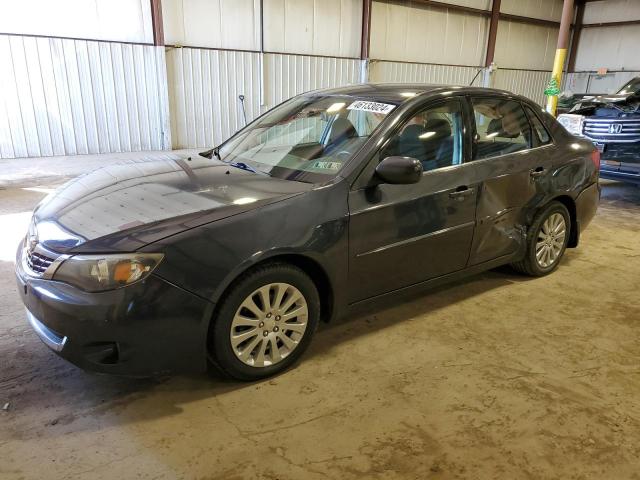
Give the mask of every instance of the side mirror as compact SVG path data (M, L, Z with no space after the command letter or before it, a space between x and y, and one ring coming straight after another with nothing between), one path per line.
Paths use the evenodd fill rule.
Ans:
M385 183L392 184L413 184L419 182L422 176L423 168L420 161L411 157L391 156L382 160L377 166L375 170L376 176Z

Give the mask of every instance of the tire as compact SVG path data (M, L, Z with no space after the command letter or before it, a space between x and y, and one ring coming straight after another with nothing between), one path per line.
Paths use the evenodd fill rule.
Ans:
M536 214L528 231L526 241L527 245L525 257L521 261L512 263L512 267L518 272L537 277L546 275L554 271L558 266L566 249L570 235L571 224L569 212L561 202L553 201ZM549 256L544 252L540 259L536 253L540 253L540 248L549 252ZM548 242L548 246L540 247L539 243ZM559 232L563 230L564 234L561 240ZM546 230L551 230L550 236Z
M291 366L306 350L318 325L320 316L320 298L315 284L304 271L292 265L283 263L272 263L253 269L236 280L222 301L221 306L209 332L209 354L212 361L225 374L239 380L252 381L275 375ZM263 301L266 296L269 306Z

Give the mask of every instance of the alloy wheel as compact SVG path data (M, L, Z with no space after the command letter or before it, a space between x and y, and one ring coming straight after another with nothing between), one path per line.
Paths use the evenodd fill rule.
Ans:
M291 354L301 341L307 328L308 314L308 306L304 295L295 287L286 283L272 283L260 287L244 299L237 310L232 321L230 335L231 346L237 358L247 365L255 367L265 367L276 364Z
M545 268L551 267L559 258L563 250L566 232L566 224L564 216L559 213L552 213L543 223L539 231L536 246L536 260L540 267Z

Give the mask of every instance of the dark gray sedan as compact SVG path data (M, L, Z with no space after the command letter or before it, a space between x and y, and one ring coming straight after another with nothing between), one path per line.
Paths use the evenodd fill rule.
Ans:
M211 363L236 379L251 380L272 375L290 366L308 346L320 320L329 321L366 302L439 284L508 263L527 275L544 276L558 267L566 247L577 247L581 233L595 214L599 197L598 176L599 154L590 142L573 137L534 102L507 92L487 89L402 84L398 85L360 85L308 93L292 98L260 117L219 147L198 156L132 163L104 168L67 184L37 207L28 233L17 252L17 282L31 325L47 346L80 367L113 374L144 375L162 372L203 370Z

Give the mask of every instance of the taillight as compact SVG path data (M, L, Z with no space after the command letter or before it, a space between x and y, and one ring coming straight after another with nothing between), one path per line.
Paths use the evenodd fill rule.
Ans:
M591 155L591 159L597 171L598 170L600 169L600 153L598 150L594 150Z

